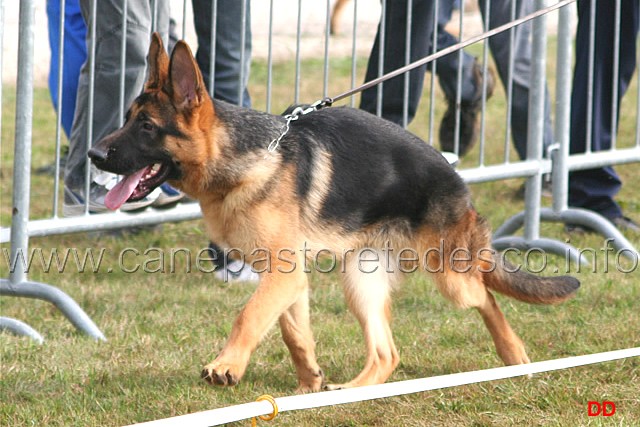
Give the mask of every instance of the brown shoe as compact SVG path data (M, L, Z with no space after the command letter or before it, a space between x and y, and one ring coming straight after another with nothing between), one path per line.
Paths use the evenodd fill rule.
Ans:
M482 106L482 97L483 79L482 66L476 58L474 62L473 75L476 91L473 101L462 101L460 107L459 151L457 154L461 156L465 155L475 144L478 138L479 126L478 113ZM442 151L454 152L456 117L456 100L447 98L448 106L440 125L439 134L440 143ZM486 100L492 96L495 85L495 72L490 66L487 71L486 92Z

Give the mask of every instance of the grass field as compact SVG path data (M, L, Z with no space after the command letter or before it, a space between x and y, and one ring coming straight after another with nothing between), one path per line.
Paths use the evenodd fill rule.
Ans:
M107 336L108 342L95 342L78 333L51 304L35 300L1 298L1 314L26 321L44 335L46 341L42 347L25 338L0 333L0 424L10 426L117 426L252 401L265 392L279 397L291 394L296 386L295 372L277 327L272 330L254 355L243 381L233 389L212 389L199 379L200 367L214 357L223 344L235 316L256 285L222 284L205 273L187 272L187 258L178 254L173 273L168 259L159 259L159 252L182 247L194 254L208 243L199 221L174 224L125 238L106 235L80 234L31 239L31 248L41 248L46 257L53 250L105 248L100 271L79 273L73 263L62 272L47 271L36 263L29 275L30 279L55 285L71 295L87 312ZM640 425L640 362L637 358L511 380L505 380L336 407L281 414L272 425L378 426L542 425L561 426L588 425ZM531 306L498 296L502 309L527 346L531 359L537 361L638 346L640 341L640 270L624 260L616 267L614 256L605 264L602 237L567 235L560 224L542 224L541 235L561 240L568 239L577 247L598 249L595 267L577 273L583 285L575 300L553 307ZM501 366L490 338L477 312L456 310L439 295L428 279L414 275L395 293L393 330L402 361L390 382ZM312 279L312 317L319 362L332 383L352 378L363 365L363 344L359 326L347 309L334 275L316 273ZM523 208L523 202L514 196L521 179L472 186L476 207L496 227ZM15 88L5 87L2 110L1 197L0 219L4 227L10 223ZM35 95L32 169L52 162L55 120L46 89L38 88ZM503 95L500 89L489 103L487 126L488 159L500 159L504 130ZM618 198L630 216L640 219L640 197L636 187L640 175L637 164L616 168L626 183ZM276 65L273 111L283 110L293 100L293 63ZM33 218L51 215L52 178L33 175L31 208ZM322 67L316 61L305 61L300 100L311 102L321 96ZM629 145L635 134L635 88L623 101L619 144ZM349 87L349 61L334 60L331 70L332 95ZM264 105L265 64L254 63L251 91L258 109ZM614 401L618 411L610 418L588 418L587 401ZM426 136L427 105L425 101L411 130ZM565 260L550 256L546 274L565 269ZM142 263L148 272L128 273L116 268L121 260L129 270ZM476 149L461 166L473 165L477 158ZM2 255L0 276L7 277L7 261ZM636 247L640 247L640 235L628 235ZM445 110L440 102L437 117Z

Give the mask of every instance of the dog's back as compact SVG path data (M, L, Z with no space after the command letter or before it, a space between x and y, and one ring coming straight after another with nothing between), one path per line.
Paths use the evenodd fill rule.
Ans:
M327 192L319 214L319 219L341 226L345 232L353 232L376 224L401 221L415 230L426 224L438 227L455 222L470 208L468 191L462 180L439 152L411 133L394 124L359 110L348 108L332 108L320 110L302 117L291 124L291 129L281 144L285 162L294 162L297 166L297 195L304 199L310 196L309 190L313 187L312 179L330 179L325 183ZM310 172L315 170L318 163L328 159L329 173L322 177L315 177Z

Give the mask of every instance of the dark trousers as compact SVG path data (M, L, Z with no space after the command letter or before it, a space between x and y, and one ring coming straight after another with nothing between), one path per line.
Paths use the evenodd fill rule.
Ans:
M587 117L589 38L591 0L580 0L578 4L578 26L576 36L576 63L574 72L571 105L570 153L585 153L587 145L587 130L589 125L591 130L591 149L595 152L611 148L612 134L617 131L618 123L612 123L613 99L613 73L615 21L615 3L607 1L596 1L596 10L593 82L593 109L591 123L586 123ZM621 181L612 167L600 168L571 172L569 182L569 202L571 206L589 209L597 212L610 219L622 216L621 208L613 199L621 187ZM616 108L619 112L620 100L626 91L636 66L636 37L638 33L639 15L639 0L621 0L619 66Z
M511 121L510 125L513 141L520 159L527 159L529 98L532 62L531 53L531 21L513 29L514 49L511 53L509 31L498 34L489 39L489 45L499 76L506 91L510 77L512 82L511 92ZM440 84L448 99L455 99L456 94L459 59L458 53L452 53L438 60L437 73ZM486 16L486 0L479 0L478 4L485 24L492 29L512 21L512 0L494 0L490 2L489 14ZM439 51L458 43L458 39L446 32L445 25L450 21L454 2L450 0L440 0L439 7L438 37L437 46ZM473 102L479 93L473 75L474 58L463 50L462 63L463 71L461 101ZM543 136L543 152L546 157L547 148L553 143L550 96L545 86L545 102ZM536 9L532 0L516 0L514 20L530 14ZM510 61L513 61L513 72L509 73Z
M212 49L212 14L213 0L192 0L194 15L194 22L198 43L198 48L195 56L203 75L204 81L208 88L212 80L214 91L212 97L246 107L251 107L251 100L247 87L250 71L252 48L252 41L250 11L250 0L217 0L216 7L215 42L215 49ZM241 52L243 48L242 43L241 25L242 15L242 1L246 1L246 22L244 38L244 58ZM213 76L211 81L211 56L212 50L215 55ZM238 100L242 84L242 101Z
M517 27L514 31L514 52L511 56L508 31L490 38L490 46L503 86L507 86L509 75L509 59L513 56L511 127L514 143L521 159L526 159L528 128L528 112L531 63L531 25L529 23ZM381 116L400 125L408 123L414 118L419 103L424 80L425 65L410 73L407 112L403 101L405 76L397 77L383 84L383 98ZM405 58L407 11L407 0L386 0L386 17L384 60L384 74L407 64ZM414 0L412 5L411 62L431 53L433 25L433 1ZM453 53L438 60L437 72L441 87L448 98L454 99L457 85L458 53ZM457 39L445 31L444 27L450 19L454 2L450 0L440 0L438 14L438 32L437 49L443 49L457 43ZM461 99L470 102L478 95L473 74L474 58L463 51L463 75ZM509 22L511 18L511 0L492 1L489 16L482 16L492 29ZM379 76L378 70L380 33L380 26L368 63L365 81L369 81ZM378 89L374 87L363 92L360 108L376 114ZM545 148L553 142L549 95L546 93L545 108L544 141ZM517 0L516 19L535 10L530 0ZM486 0L481 0L479 3L484 14Z
M415 116L422 92L427 64L408 72L409 86L408 100L406 112L403 99L405 84L405 74L384 82L382 86L382 94L384 101L382 105L382 116L395 123L402 125L406 114L407 124ZM407 64L406 57L407 0L388 0L385 2L384 57L383 74L402 67ZM431 50L431 40L433 29L433 0L412 0L412 20L410 42L410 55L409 62L415 61L429 54ZM369 81L379 77L379 68L380 40L381 32L379 27L369 60L365 77L365 81ZM364 110L375 114L377 110L377 100L378 86L362 92L360 108Z

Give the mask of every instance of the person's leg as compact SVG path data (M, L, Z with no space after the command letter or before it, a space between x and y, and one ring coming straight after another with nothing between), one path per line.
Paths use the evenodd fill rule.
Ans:
M514 144L520 158L525 160L527 151L529 94L531 78L531 22L517 26L514 30L513 73L512 78L513 82L511 103L511 128ZM508 86L510 54L510 34L508 30L490 38L489 44L499 75L504 87ZM479 0L479 5L484 21L488 23L489 28L494 28L512 21L512 0L493 0L490 4L489 17L485 16L486 7L486 0ZM550 97L547 91L545 97L544 147L548 147L553 142L553 131L551 117ZM515 14L516 19L531 13L534 9L533 2L526 0L517 0Z
M115 94L120 93L121 63L122 13L119 0L102 0L97 3L97 22L91 22L91 0L81 0L80 4L87 27L86 47L91 46L91 26L95 25L95 73L93 117L88 117L89 89L89 59L82 67L78 84L77 106L71 132L69 157L65 172L65 184L72 189L81 189L84 184L87 145L93 143L119 126L120 120L119 102L124 103L125 111L142 89L146 76L146 56L152 30L152 17L155 12L148 1L128 2L126 40L126 65L123 71L125 84L124 98L122 102ZM158 1L155 14L161 24L156 28L166 36L168 29L168 3ZM88 123L92 119L92 136L88 138Z
M405 65L407 6L407 0L386 0L386 13L384 52L384 63L383 72L387 73ZM431 49L431 41L433 26L433 2L429 0L413 0L413 7L410 58L413 61L428 55ZM398 124L403 124L403 115L404 76L399 76L383 83L382 117ZM409 72L408 122L412 120L416 112L421 97L427 65L423 65ZM378 64L381 26L378 31L369 59L366 73L365 81L369 81L379 77ZM377 110L377 96L378 88L374 87L363 92L361 99L360 108L364 110L375 114Z
M436 71L440 85L445 95L447 102L447 108L440 124L439 133L440 146L443 151L455 152L462 157L473 147L478 138L479 132L479 125L478 114L482 106L483 73L481 64L474 57L462 50L445 56L437 61ZM439 4L438 21L437 49L441 50L458 43L458 39L446 31L445 26L451 19L454 0L442 0ZM495 80L493 70L489 69L487 74L486 93L487 98L492 96ZM458 80L458 68L461 63L461 82L460 105L458 106L457 94ZM458 130L458 147L456 147L456 130Z
M438 76L439 83L447 99L456 99L459 59L459 52L454 52L437 60L436 72ZM438 7L438 18L437 51L442 50L458 43L458 39L447 31L445 27L451 19L454 0L440 0ZM475 58L463 50L462 53L462 74L461 101L473 102L477 96L477 88L474 73L474 68Z
M242 106L251 108L251 100L247 87L249 77L251 60L251 41L250 1L246 1L246 27L244 45L244 61L242 61L242 40L241 35L242 1L234 0L217 0L215 35L215 57L213 83L213 97L238 105L238 95L241 87L243 91ZM206 85L210 90L211 74L212 9L214 0L191 0L194 13L194 24L198 40L198 48L196 54L196 60L201 70ZM209 243L209 252L216 270L216 278L223 281L258 281L257 274L252 271L249 265L244 265L239 261L229 260L223 249L213 242Z
M246 24L244 38L244 58L242 54L242 36L241 29L243 1L235 0L217 0L217 15L215 30L215 58L213 82L214 98L237 104L241 87L243 91L242 102L243 107L251 107L251 100L247 88L250 71L252 42L250 12L250 1L246 0ZM198 42L196 57L197 62L203 74L207 87L210 82L212 14L213 0L191 0L194 12L194 21Z
M65 5L65 18L63 54L62 103L58 99L59 54L60 48L59 44L60 30L60 2L56 0L49 0L47 4L47 10L49 34L49 40L51 51L51 58L49 78L49 89L54 107L61 116L62 126L67 136L70 136L73 121L80 70L86 59L86 47L85 43L86 31L86 26L80 10L78 0L66 0Z
M613 44L615 28L615 8L606 3L596 2L595 44L594 48L595 61L593 73L592 124L586 123L587 110L589 40L590 14L590 0L581 0L578 4L578 26L576 36L576 63L574 73L571 107L571 153L582 153L586 151L587 143L587 126L591 125L591 150L596 151L611 149L612 133L617 131L617 123L612 123ZM611 166L589 170L575 171L570 174L569 187L569 205L593 210L612 220L622 217L622 210L613 198L618 192L621 186L621 181ZM620 40L618 100L617 109L628 86L636 65L636 37L638 32L639 6L637 0L622 0L621 5Z
M126 13L126 65L121 69L121 42L123 34L121 2L116 0L103 0L96 3L96 22L91 21L91 6L93 2L89 0L80 0L81 11L87 26L87 36L86 43L88 54L92 42L91 37L92 27L95 27L95 68L93 90L93 115L89 117L90 72L89 68L90 58L82 65L79 79L75 113L69 144L69 154L65 169L65 195L62 213L67 216L82 214L84 202L89 199L89 212L105 211L104 198L109 183L115 181L115 175L101 172L91 165L89 194L85 194L85 178L88 147L118 127L121 121L120 106L121 101L125 111L141 91L146 78L146 56L152 31L159 31L166 40L169 22L169 3L165 1L129 2ZM153 203L154 198L149 196L143 200L127 203L120 210L133 210L143 208ZM124 99L119 99L121 75L125 83ZM91 120L92 134L88 136L89 120Z

